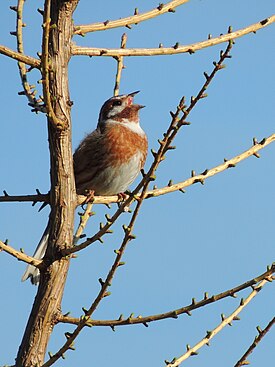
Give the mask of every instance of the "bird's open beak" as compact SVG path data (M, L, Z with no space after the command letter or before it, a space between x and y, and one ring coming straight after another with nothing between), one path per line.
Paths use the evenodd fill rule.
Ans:
M134 96L140 92L141 91L136 91L131 93L130 94L129 92L128 97L130 97L130 103L135 106L139 109L141 109L145 107L144 105L134 104L132 103L133 101Z
M128 96L133 97L141 91L134 91L136 92L129 93Z

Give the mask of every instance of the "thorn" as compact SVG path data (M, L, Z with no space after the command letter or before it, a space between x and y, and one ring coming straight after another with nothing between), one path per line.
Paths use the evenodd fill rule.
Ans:
M24 253L24 250L21 246L20 251L22 253Z
M173 46L174 49L178 49L179 45L180 45L179 42L175 42L177 43Z
M69 332L65 332L64 334L67 339L71 338L73 334Z
M98 280L102 288L105 284L105 282L101 279L103 278L99 278Z
M259 144L264 145L266 141L266 138L263 138L260 142Z
M16 12L18 11L18 7L16 6L10 6L10 9Z
M12 31L11 30L10 35L15 36L17 36L17 32L16 31Z
M188 316L192 316L192 313L191 312L187 310L186 313Z
M151 152L154 158L156 158L157 154L157 152L153 149L151 149Z
M111 328L114 333L115 331L115 326L114 325L110 325Z
M207 331L206 333L206 337L205 338L209 339L211 336L213 332L214 331Z
M119 319L118 317L118 321L122 321L123 319L123 314L120 314Z
M163 2L162 4L161 2L157 8L160 12L163 8L164 6Z
M129 25L124 26L129 29L132 29L132 27L133 26Z
M184 189L180 188L179 190L181 193L185 193L186 191Z
M209 75L205 72L203 73L207 81L209 80Z
M262 332L262 330L260 326L257 326L256 328L259 334L259 336Z
M146 327L149 327L149 325L145 322L142 324Z
M204 295L204 300L207 300L209 298L208 293L209 292L205 292Z
M9 196L6 190L3 190L4 196L7 197Z
M260 154L257 152L253 153L253 156L257 157L255 158L260 158Z
M107 20L102 23L106 26L107 26L110 21L108 20Z
M111 295L111 292L105 292L103 296L103 297L107 297Z
M171 8L170 9L169 7L168 12L175 13L177 11L175 9Z
M134 13L134 15L138 15L139 13L139 12L138 8L135 8Z
M241 297L240 306L243 306L244 304L244 299L242 298Z
M172 179L170 179L167 185L169 187L170 187L174 184L173 183Z
M88 309L87 309L84 307L82 307L82 310L86 316L88 313Z
M195 53L195 51L190 48L190 50L189 48L187 52L191 55Z
M121 266L125 265L125 262L119 262L118 265L118 267Z
M212 38L212 35L210 34L209 33L207 38L210 39Z
M191 352L190 356L194 356L198 355L198 352Z
M158 47L160 48L163 48L163 44L161 43L160 42Z
M192 170L191 173L191 177L197 176L196 175L196 174L194 170Z
M41 14L43 17L44 13L43 9L39 8L37 10L39 14Z
M253 137L253 145L255 145L259 144L256 137Z

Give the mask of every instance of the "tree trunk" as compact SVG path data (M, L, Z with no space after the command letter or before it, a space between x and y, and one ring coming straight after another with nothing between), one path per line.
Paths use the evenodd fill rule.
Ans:
M56 320L56 315L61 311L61 304L69 263L68 259L60 259L58 255L61 249L72 244L75 205L76 199L73 169L71 139L71 127L70 110L71 104L69 96L68 79L68 64L70 57L70 45L73 31L72 14L78 4L78 0L51 0L51 27L49 35L49 60L50 70L49 81L52 109L57 119L63 122L63 128L58 128L52 121L52 116L48 114L48 124L49 144L51 160L51 205L49 242L46 254L44 258L47 265L41 272L39 287L16 360L16 367L22 367L41 366L43 363L49 339ZM45 7L49 1L45 0Z

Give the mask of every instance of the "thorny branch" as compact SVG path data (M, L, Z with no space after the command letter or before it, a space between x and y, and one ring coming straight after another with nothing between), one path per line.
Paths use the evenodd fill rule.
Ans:
M72 45L72 55L100 56L112 57L125 56L146 56L169 55L184 53L193 53L204 48L211 47L215 45L233 40L243 36L249 33L254 33L259 30L275 22L275 14L265 19L242 29L233 32L229 32L225 34L215 38L210 38L206 40L199 42L187 45L181 45L177 41L173 47L144 48L114 49L103 48L81 47L83 46Z
M241 367L241 366L249 364L249 363L247 360L248 355L252 353L257 346L262 340L266 334L270 331L271 327L275 324L275 317L273 317L273 318L267 325L263 330L258 326L257 328L258 334L254 339L253 343L250 346L240 359L234 366L235 367Z
M41 63L39 59L34 58L30 56L25 55L15 51L5 46L1 45L0 46L0 54L2 54L9 57L22 62L34 68L35 68L39 69Z
M25 95L29 101L29 105L34 108L33 112L39 111L43 112L43 105L41 105L42 100L41 98L37 100L36 97L37 90L35 89L35 85L29 85L27 77L27 72L31 70L27 70L26 65L24 62L19 61L18 64L19 72L23 88L23 92L19 92L19 95ZM23 27L27 26L23 21L23 11L25 0L18 0L17 7L9 7L13 10L16 11L17 15L16 28L16 32L10 32L16 36L17 42L17 50L20 54L24 54L23 39Z
M230 159L224 159L224 163L221 164L210 169L205 169L202 173L195 175L193 170L191 177L183 181L160 188L156 188L146 191L145 198L149 198L156 197L177 191L182 191L186 188L196 183L204 183L205 180L230 168L234 168L240 162L252 156L260 157L259 156L258 152L266 147L275 141L275 134L273 134L268 137L263 139L258 143L254 138L253 145L247 150ZM33 205L39 202L49 203L49 194L27 195L8 195L5 191L5 195L0 196L0 202L33 202ZM116 194L112 196L95 196L93 199L93 204L107 204L116 203L120 200ZM78 205L82 205L86 200L86 196L80 195L78 197ZM135 198L139 198L140 194L136 194ZM126 195L126 200L131 197Z
M206 80L196 97L192 97L189 106L186 106L184 96L181 100L175 112L171 112L172 119L170 125L164 135L163 140L159 140L159 144L160 146L157 152L152 151L154 158L153 162L147 173L143 173L143 177L141 181L137 186L129 197L120 206L118 210L114 213L112 217L108 217L105 225L102 225L97 233L79 245L69 248L63 250L62 255L67 256L83 249L97 241L102 241L101 237L110 230L110 228L119 216L123 213L125 208L130 206L131 203L135 200L140 200L140 197L137 196L138 192L149 182L155 180L155 172L159 165L165 158L165 154L170 150L175 148L171 144L182 126L190 124L186 120L190 113L201 98L202 99L206 97L205 92L208 86L213 79L217 72L223 68L223 62L230 57L229 54L233 44L233 42L229 42L228 46L224 52L220 51L220 58L218 62L214 62L214 68L210 75L205 74Z
M171 144L181 127L187 124L186 119L187 117L199 100L205 97L205 91L212 80L218 71L223 68L223 63L225 59L229 57L229 53L232 47L232 42L229 43L225 51L220 53L220 58L218 62L214 62L214 68L211 74L206 76L206 80L196 97L192 97L188 108L184 103L184 98L182 98L175 113L171 113L172 119L169 127L164 135L164 139L159 141L160 146L158 151L154 154L154 160L148 172L143 174L143 178L129 198L124 201L116 212L111 218L106 217L107 221L105 225L100 225L100 230L91 238L79 245L64 250L62 254L64 256L70 255L86 247L92 243L98 240L102 242L101 236L107 233L111 233L110 228L112 224L117 218L132 201L138 197L134 196L141 190L141 194L137 201L137 203L128 226L123 225L123 229L125 233L122 243L119 249L115 251L116 255L114 262L105 280L100 279L101 288L96 298L88 310L84 308L84 314L76 328L72 333L65 333L67 340L64 344L55 354L50 356L50 359L41 367L49 367L65 354L65 352L73 348L74 341L85 326L90 326L87 322L103 298L110 294L107 290L110 285L113 278L118 267L124 264L121 260L128 243L135 238L132 232L139 210L145 198L148 187L151 181L155 179L154 173L163 159L166 152L171 149ZM182 116L180 117L181 112Z
M142 193L131 218L130 222L128 226L123 225L123 229L125 234L121 245L119 249L115 251L116 255L114 262L104 282L100 277L99 281L101 285L101 288L97 296L92 304L88 310L83 307L84 314L73 333L66 332L65 335L67 340L61 348L53 355L51 355L50 359L41 367L49 367L64 355L64 353L70 349L73 349L73 343L84 327L87 326L87 321L94 312L103 298L108 296L111 294L107 290L111 283L116 271L120 266L125 265L121 261L121 259L128 243L136 237L132 233L133 227L136 220L145 195L144 195L149 185L150 181L144 182Z
M146 316L142 317L143 316L134 317L132 316L125 319L121 316L115 320L95 320L90 318L86 321L87 325L89 324L93 326L108 326L113 328L117 326L129 325L136 324L143 324L148 327L148 323L165 319L172 318L176 319L179 315L184 314L191 316L191 311L200 308L228 297L236 297L237 293L243 290L256 285L263 280L271 277L275 272L275 263L270 266L267 271L258 276L235 287L218 294L211 296L210 297L206 291L203 298L203 299L199 301L192 300L191 304L183 307L160 314ZM76 325L80 322L80 318L74 318L66 315L62 315L58 318L58 322L72 324Z
M206 332L206 336L199 342L191 348L188 344L187 346L187 350L184 354L177 358L175 358L170 362L166 361L166 367L175 367L179 366L182 362L192 356L196 355L198 350L205 345L209 345L209 341L226 326L231 324L235 320L239 320L238 314L246 307L259 292L262 288L269 280L264 279L255 287L253 287L253 291L245 299L241 298L240 304L234 312L229 316L225 318L224 315L221 315L222 321L217 327L212 330Z
M137 7L134 12L134 15L129 17L111 21L107 20L103 22L96 23L85 25L79 25L75 26L74 34L80 35L84 35L89 32L92 32L106 30L114 28L126 26L126 27L130 28L131 24L137 24L143 21L154 18L165 13L170 12L172 13L175 12L174 8L175 8L189 1L190 0L174 0L164 4L162 3L158 5L158 7L150 11L143 13L139 14Z
M123 61L124 61L122 56L115 58L117 62L117 71L115 80L114 93L113 92L114 96L120 95L119 94L119 90L121 77L122 71L124 67ZM128 34L124 33L121 38L121 48L124 49L125 49L127 40L127 35Z
M25 254L24 252L20 251L17 250L7 244L7 241L5 242L0 241L0 251L2 251L2 250L8 253L19 260L19 261L23 261L27 263L28 264L35 266L39 268L43 262L42 260L39 260Z

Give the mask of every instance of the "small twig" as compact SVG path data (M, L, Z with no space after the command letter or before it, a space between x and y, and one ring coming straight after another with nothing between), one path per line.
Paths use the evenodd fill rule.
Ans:
M20 261L24 261L24 262L39 268L41 265L43 261L41 260L39 260L27 255L22 252L17 250L12 247L1 241L0 242L0 249L8 253L19 260Z
M34 58L30 56L25 55L15 51L5 46L1 45L0 46L0 54L2 54L9 57L22 62L34 68L40 69L41 61L38 59Z
M212 330L207 332L206 336L199 342L191 348L192 347L187 347L187 352L179 357L174 359L171 363L167 363L165 367L176 367L180 365L184 360L188 359L191 355L196 355L198 350L205 345L208 344L211 339L219 333L222 329L233 321L238 315L251 301L259 292L262 288L269 280L262 280L259 284L249 295L247 298L241 300L240 304L232 314L226 318L222 317L222 321L217 327Z
M275 323L275 317L273 317L273 318L267 325L263 330L258 330L259 333L255 338L253 342L247 350L240 359L234 366L235 367L240 367L246 364L250 364L249 363L247 360L248 355L250 355L261 341L264 337L270 330Z
M228 297L235 297L237 293L243 291L243 290L256 285L264 279L268 278L275 273L275 264L273 264L270 269L255 278L245 282L242 284L218 294L211 296L205 297L199 301L193 302L189 305L173 310L159 314L154 315L150 315L142 317L141 316L124 319L120 318L115 320L98 320L90 319L86 322L95 326L107 326L111 327L128 325L137 324L146 324L152 322L170 318L176 318L180 315L185 314L190 314L191 311L195 310ZM58 320L58 322L67 323L77 325L79 324L80 319L61 315Z
M49 194L40 194L40 193L36 195L9 195L5 192L6 193L2 196L0 196L0 202L33 202L34 204L38 202L50 203L50 199Z
M105 30L119 27L128 26L132 24L137 24L143 21L150 19L168 12L173 12L174 8L175 8L189 1L190 0L176 0L168 2L167 4L161 4L156 8L144 13L138 14L135 10L135 15L126 18L122 18L117 20L101 22L85 25L76 25L75 28L74 34L83 35L89 32L92 32Z
M123 61L123 56L122 56L115 58L117 62L117 70L115 82L114 93L113 92L114 96L120 95L119 94L120 81L121 79L122 69L124 68ZM123 50L126 46L127 39L127 35L128 34L124 33L121 38L121 47Z
M72 55L100 56L109 57L115 57L122 56L126 57L131 56L147 56L168 55L184 53L192 53L199 50L232 40L239 38L247 34L255 32L275 22L275 15L272 16L239 30L232 32L227 33L215 38L211 38L203 41L187 45L177 45L177 47L173 47L143 48L116 49L100 48L93 48L85 47L74 45L72 47Z
M33 111L38 111L43 112L44 108L43 104L41 105L37 100L35 96L37 91L35 90L35 86L31 86L28 82L26 64L20 61L18 63L19 72L23 88L23 92L19 92L20 95L23 94L27 97L30 106L33 107ZM25 26L23 22L23 12L25 0L18 0L17 8L16 13L17 13L16 32L17 46L17 50L20 54L24 54L23 39L23 27Z
M78 242L82 234L91 215L91 211L93 204L94 203L88 203L85 210L84 214L80 216L80 221L78 227L74 236L73 245L75 246Z

